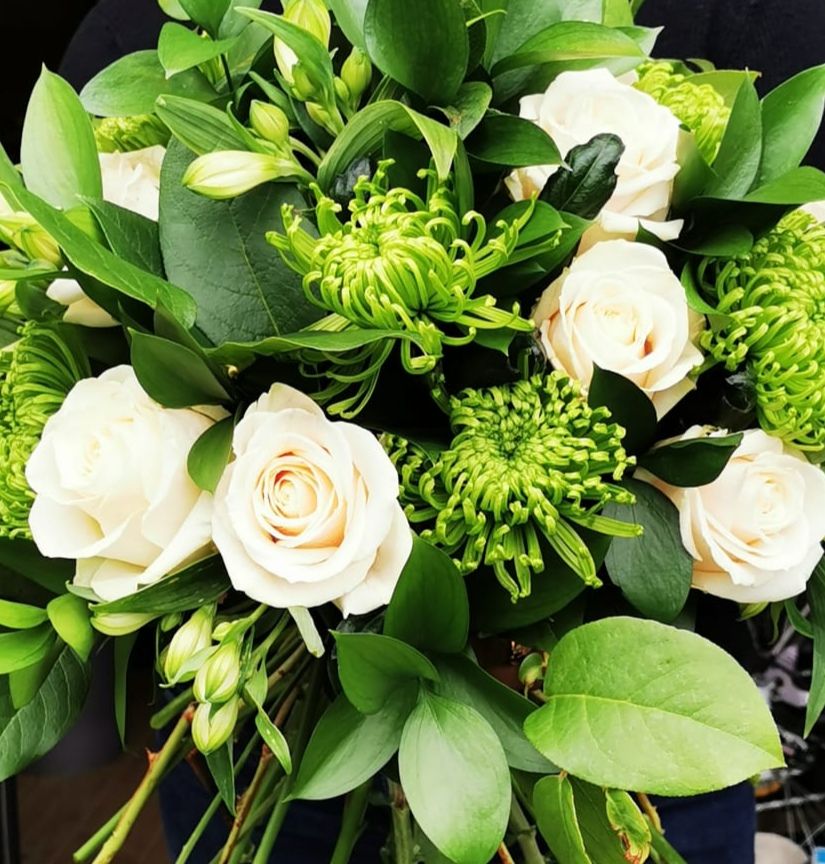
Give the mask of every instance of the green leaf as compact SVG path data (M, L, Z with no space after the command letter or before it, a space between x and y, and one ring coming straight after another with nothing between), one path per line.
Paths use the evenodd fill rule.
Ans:
M633 9L629 0L603 0L602 24L611 27L632 27L634 23L634 14Z
M465 139L478 125L483 119L492 99L492 90L487 83L476 81L469 81L462 84L456 96L449 105L439 109L447 117L450 127L455 130L460 139Z
M217 35L222 22L232 4L231 0L179 0L181 6L188 15L190 19L205 29L212 35Z
M380 148L385 133L389 130L405 134L417 139L423 138L431 150L439 178L445 179L449 173L458 146L458 138L455 132L447 126L417 112L400 102L391 100L383 100L367 106L353 116L329 149L318 170L318 181L323 190L329 190L337 177L358 157L371 154Z
M108 117L126 116L153 113L156 99L162 95L174 95L212 102L218 95L201 71L192 69L168 79L156 51L148 50L127 55L117 60L90 80L81 92L80 98L87 111L98 116Z
M65 647L55 634L53 634L49 649L43 657L35 663L22 669L11 672L8 676L8 688L12 706L15 710L19 710L27 705L34 699L53 667L58 656Z
M16 631L9 633L0 634L0 675L5 675L32 665L38 662L46 656L51 646L53 633L51 626L47 624L42 624L35 628Z
M155 108L157 115L167 126L175 137L186 147L199 155L221 150L244 150L246 145L226 113L208 104L192 99L166 95L158 98Z
M196 32L180 24L169 22L162 27L158 43L158 58L165 71L168 78L216 58L230 50L235 43L236 39L213 40L199 36Z
M264 710L259 707L255 720L256 727L266 745L278 761L286 774L291 774L293 767L289 746L282 732L271 720Z
M198 438L189 453L187 464L189 476L202 490L214 493L229 461L231 453L235 421L233 417L227 417L212 426Z
M66 647L32 700L18 711L14 710L9 699L0 693L0 780L4 780L18 773L31 762L48 752L74 724L84 704L89 685L89 672L88 665L80 661L72 650Z
M603 826L603 835L616 847L618 864L624 864L628 861L644 861L649 858L651 846L651 828L633 798L624 790L602 790L580 781L575 781L577 786L586 791L595 802L595 813ZM615 836L611 837L607 832L610 828L619 838L624 854L619 850Z
M587 852L577 818L573 788L569 778L565 775L543 777L536 784L533 791L533 803L538 828L559 864L593 864Z
M734 198L744 195L749 191L757 175L762 155L762 115L757 91L752 81L747 78L741 85L732 108L730 119L713 166L716 178L705 192L710 195Z
M619 30L596 23L577 21L564 21L551 25L529 39L512 54L496 63L491 71L493 76L524 67L553 62L578 60L595 58L599 59L617 57L643 58L643 51L634 39Z
M469 604L464 579L448 555L415 535L412 552L405 566L385 615L384 634L398 639L421 650L445 653L455 653L463 650L467 642L469 627Z
M540 195L540 199L560 210L571 212L584 219L595 218L612 195L618 182L616 169L625 149L620 137L610 134L598 134L586 144L573 147L565 157L566 165L550 177Z
M32 605L4 600L0 600L0 626L12 629L30 629L44 623L49 619L45 610Z
M697 487L709 484L718 478L742 441L742 433L730 435L678 441L655 448L638 459L638 464L668 484L679 487Z
M825 708L825 557L817 565L807 584L807 597L811 607L810 621L813 631L813 670L805 721L805 738L810 734Z
M543 757L527 739L523 731L524 720L537 708L534 704L489 674L470 658L462 655L439 657L435 663L441 680L435 685L436 693L475 708L493 728L504 750L509 765L514 769L536 773L549 773L555 770L554 766Z
M87 601L73 594L68 593L51 600L47 608L48 616L56 632L77 654L81 660L85 662L89 659L95 640L95 634L90 622L91 615Z
M92 610L96 614L150 614L161 615L191 610L215 601L230 588L230 582L219 556L213 556L165 578L122 599L95 605Z
M327 0L327 5L332 12L336 22L349 43L366 51L366 44L364 36L364 20L368 3L368 0Z
M188 14L183 8L178 0L158 0L158 4L162 11L168 16L179 20L186 21L190 20Z
M69 209L78 204L78 196L102 197L102 184L99 160L92 126L88 116L73 88L64 79L43 68L30 99L23 129L21 147L21 164L28 189L60 209Z
M44 588L52 594L60 594L66 592L66 583L74 577L75 562L67 559L49 559L42 556L32 542L20 539L0 538L0 574L5 575L5 571L24 580L28 580Z
M761 161L756 180L757 187L764 185L798 166L806 155L820 127L825 107L825 65L801 72L769 93L762 102L762 121L764 140Z
M814 631L810 622L800 610L797 606L795 598L789 598L784 601L784 608L789 622L798 633L808 639L814 639Z
M126 742L127 690L128 678L128 667L132 651L137 640L139 630L127 635L115 638L113 647L114 657L114 704L115 718L121 745L125 750Z
M813 201L821 200L825 193L825 173L808 165L793 169L749 193L743 200L747 202L788 206L804 204Z
M673 622L683 609L691 587L694 560L682 545L678 511L668 498L655 487L637 480L626 480L623 485L637 497L634 505L607 505L604 515L644 526L644 533L638 538L614 538L606 557L606 566L612 582L620 588L630 603L646 616L667 623Z
M634 454L646 451L652 443L655 437L657 425L656 411L647 395L632 382L617 373L594 366L594 372L588 393L588 401L591 406L605 406L611 411L611 420L625 428L626 433L623 444L629 453Z
M90 209L102 231L111 250L122 259L146 272L151 273L162 278L164 273L157 223L137 213L109 202L86 199L85 204Z
M539 165L558 164L563 160L551 137L536 124L526 119L498 112L489 112L480 125L466 143L469 155L481 161L512 168Z
M26 190L17 190L16 194L25 208L36 220L60 245L69 261L79 270L128 296L145 303L153 308L163 304L184 326L190 327L193 322L197 309L191 297L179 288L154 275L141 270L92 240L66 216Z
M219 404L228 401L229 395L214 375L204 359L188 347L151 335L130 330L131 344L131 361L140 384L151 398L168 408L186 408L195 405Z
M214 781L222 800L230 813L235 816L236 807L235 776L233 762L232 743L230 738L224 745L208 754L205 757L209 771Z
M658 854L659 858L656 864L687 864L684 858L675 850L661 833L654 829L651 831L652 837L652 848Z
M693 633L638 619L615 617L587 624L567 634L554 651L545 682L546 704L526 719L524 731L540 752L563 769L593 784L670 796L700 794L734 785L761 771L783 765L781 744L767 706L749 675L721 649Z
M469 57L469 40L463 11L459 0L418 0L414 4L404 0L368 0L364 22L364 36L368 54L381 71L431 104L448 104L455 96L467 73Z
M295 783L290 798L306 800L324 800L340 796L356 788L383 768L398 749L403 728L415 701L414 695L404 690L393 693L378 712L367 715L360 713L342 694L328 709L317 724L299 766Z
M494 855L505 834L511 804L511 790L509 772L505 756L496 734L484 718L472 708L449 699L422 691L418 703L406 723L400 745L398 761L401 782L416 821L427 836L440 851L457 864L486 864Z
M253 340L298 330L316 320L322 314L304 295L300 277L287 267L276 250L266 240L266 231L280 227L280 208L287 203L301 210L306 204L294 187L288 184L267 184L231 201L213 201L184 188L179 182L194 156L180 144L172 143L164 161L161 180L160 240L166 267L170 279L189 291L198 303L197 325L206 337L217 344L230 340Z
M348 699L359 711L369 714L379 711L393 692L401 687L408 689L420 679L438 680L438 674L431 661L413 647L397 639L373 633L339 633L334 633L341 684Z

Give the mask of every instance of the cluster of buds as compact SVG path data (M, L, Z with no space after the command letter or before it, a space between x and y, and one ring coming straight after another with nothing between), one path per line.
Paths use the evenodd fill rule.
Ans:
M0 241L22 253L28 260L48 263L56 269L61 269L63 265L61 252L55 240L27 213L14 210L0 193Z
M94 131L97 148L100 153L130 152L158 145L166 146L170 138L170 132L163 122L154 114L102 118L96 121Z

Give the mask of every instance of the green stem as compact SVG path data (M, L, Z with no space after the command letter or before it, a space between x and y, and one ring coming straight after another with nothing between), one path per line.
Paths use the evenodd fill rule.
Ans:
M87 861L102 845L114 830L120 819L125 808L125 804L88 840L79 848L73 853L73 861L78 863Z
M94 864L108 864L112 862L125 841L130 831L145 805L155 790L167 768L174 760L180 747L190 728L193 711L191 705L181 716L160 751L150 755L149 767L143 779L124 809L114 830L94 860Z
M265 776L269 769L272 761L272 754L267 746L263 745L260 759L251 783L245 792L237 809L236 815L229 835L219 858L219 864L227 864L238 840L245 821L249 814L254 800L257 795Z
M268 690L270 690L296 667L306 652L306 646L302 641L293 652L268 678Z
M289 143L293 151L300 153L317 167L321 165L322 160L313 150L297 138L291 137L289 139Z
M159 730L164 728L188 706L193 699L193 689L191 686L173 699L166 705L155 713L150 719L150 725L152 729Z
M390 789L391 803L393 864L413 864L414 843L410 811L402 787L391 780L389 784Z
M523 864L545 864L546 860L537 843L535 828L527 818L514 792L512 799L509 823L509 830L515 836L523 856Z
M372 780L370 779L348 794L344 807L341 829L329 864L349 864L355 846L362 832L369 793L372 785Z
M226 79L227 86L233 97L233 101L237 102L237 92L233 80L227 56L224 54L220 54L222 66Z

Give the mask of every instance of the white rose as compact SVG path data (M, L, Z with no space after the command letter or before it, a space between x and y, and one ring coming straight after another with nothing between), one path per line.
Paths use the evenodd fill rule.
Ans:
M660 418L695 386L688 375L704 358L692 342L704 319L689 309L682 284L670 269L663 253L652 246L621 240L601 242L578 257L543 293L533 313L541 344L553 366L587 386L591 381L595 365L628 378L650 397Z
M127 153L99 153L102 177L103 199L156 221L159 213L160 172L166 151L164 147L158 145ZM68 307L63 319L70 323L96 328L117 326L118 322L108 313L86 295L77 281L70 278L62 278L54 281L47 291L48 298Z
M825 201L817 201L815 202L811 202L801 207L800 209L814 217L817 221L825 223Z
M276 384L253 405L234 432L234 458L216 491L212 533L235 588L262 603L281 608L314 607L334 600L346 615L367 613L389 602L412 547L411 532L397 499L399 486L395 468L374 435L353 424L329 421L311 399L288 386Z
M678 172L677 152L680 136L680 122L668 109L660 105L649 95L619 81L606 69L563 72L550 84L545 93L521 98L519 115L534 122L551 136L564 158L574 146L585 144L598 134L611 133L620 137L626 147L616 170L618 178L616 190L601 212L602 231L635 237L639 224L663 240L672 240L679 236L683 221L664 222L669 211L674 177ZM517 169L507 179L506 184L514 200L522 200L541 190L549 178L560 167L547 165Z
M77 559L75 583L91 588L103 601L122 598L207 554L211 536L211 496L201 492L187 474L187 456L193 444L215 420L194 409L174 410L161 407L144 392L130 366L119 366L75 385L58 411L46 423L41 440L28 461L25 477L36 495L29 519L34 541L44 556ZM216 416L221 410L209 409Z
M720 476L713 483L697 488L672 487L645 471L637 471L637 477L659 488L679 509L682 543L695 560L693 576L694 586L708 593L742 603L758 603L785 600L802 592L822 553L821 541L825 534L825 473L779 440L760 430L749 430ZM693 439L708 434L698 425L687 431L679 440Z

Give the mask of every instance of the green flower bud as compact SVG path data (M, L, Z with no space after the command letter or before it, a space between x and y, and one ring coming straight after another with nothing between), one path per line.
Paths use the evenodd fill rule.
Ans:
M0 238L26 255L29 259L45 261L59 269L64 265L59 246L49 234L40 227L33 217L26 213L17 212L0 216Z
M212 629L214 606L210 605L197 610L191 617L188 622L178 629L172 638L167 649L163 665L163 671L167 682L176 683L192 680L195 676L195 670L182 673L183 666L196 655L211 645Z
M282 148L287 148L289 135L289 121L284 111L275 105L257 100L253 100L250 110L250 121L255 132L262 138Z
M191 163L183 176L183 184L194 191L213 199L227 199L237 197L264 183L283 178L300 176L304 173L294 160L286 159L267 154L255 153L247 151L220 151L201 156Z
M317 98L320 90L317 83L307 71L305 66L299 62L293 66L292 72L293 78L292 85L293 91L297 98L305 102L308 102Z
M104 634L115 637L128 635L135 632L154 620L157 616L151 614L131 613L112 613L110 614L96 614L92 617L91 622L95 629Z
M331 33L331 18L323 0L288 0L284 5L283 17L288 21L302 28L307 31L326 47L328 47ZM299 60L293 50L281 40L275 38L274 45L274 52L279 71L289 84L293 84L294 67Z
M202 704L198 706L194 713L191 726L191 733L194 744L201 753L207 755L219 749L229 740L234 731L238 715L240 700L235 698L219 706L214 706L210 704Z
M541 654L533 653L524 658L520 664L518 673L520 682L529 688L544 678L544 659Z
M224 703L237 694L240 680L241 643L234 641L221 645L201 667L195 676L194 691L195 698L201 703Z
M358 100L370 85L372 77L372 67L369 59L365 52L355 46L345 61L341 71L341 78L346 85L353 101L357 104Z
M98 150L103 153L120 152L130 152L158 145L166 146L170 138L169 129L153 114L104 118L97 121L95 127L95 138Z

